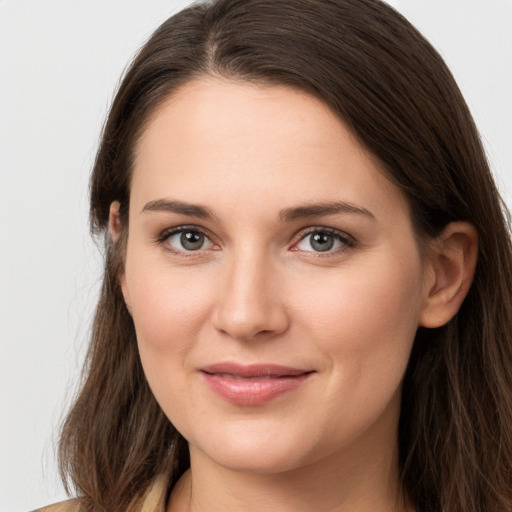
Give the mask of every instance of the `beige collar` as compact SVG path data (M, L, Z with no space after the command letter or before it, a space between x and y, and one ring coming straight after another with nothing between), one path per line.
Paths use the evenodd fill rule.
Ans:
M167 488L168 477L164 474L158 475L142 496L133 500L125 512L165 512L166 508ZM79 502L76 498L42 508L33 512L77 512L79 509Z
M166 507L167 489L167 475L162 474L157 476L142 497L133 501L125 512L165 512Z

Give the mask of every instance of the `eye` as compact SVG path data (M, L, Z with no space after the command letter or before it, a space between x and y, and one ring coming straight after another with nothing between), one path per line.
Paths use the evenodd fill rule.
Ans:
M164 242L177 252L190 252L208 249L214 247L213 242L200 230L192 228L178 228L169 233L164 234L161 241Z
M343 248L353 246L352 240L346 235L335 230L324 228L318 228L304 235L301 239L293 248L294 250L298 250L306 252L314 252L319 253L334 252Z

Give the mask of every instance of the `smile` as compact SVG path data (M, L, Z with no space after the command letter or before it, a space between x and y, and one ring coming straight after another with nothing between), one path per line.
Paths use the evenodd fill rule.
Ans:
M247 406L263 404L279 396L300 386L314 371L274 365L255 365L245 366L232 363L222 363L205 367L200 370L207 384L213 392L228 402L239 405Z

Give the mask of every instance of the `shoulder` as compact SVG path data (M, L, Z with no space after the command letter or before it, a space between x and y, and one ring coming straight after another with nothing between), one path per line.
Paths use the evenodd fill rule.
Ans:
M35 510L31 512L78 512L80 509L80 505L79 500L75 499L72 499L64 501L55 504L40 508Z
M126 510L126 512L165 512L168 486L168 477L164 474L160 474L151 482L143 493L135 497ZM75 498L37 509L30 512L80 512L80 500Z

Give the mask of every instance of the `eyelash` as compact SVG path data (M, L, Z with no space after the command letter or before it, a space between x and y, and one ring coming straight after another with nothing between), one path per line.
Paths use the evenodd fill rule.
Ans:
M301 233L299 238L294 243L290 250L299 252L312 254L316 257L328 257L344 251L355 246L356 242L354 238L347 234L333 228L317 226L309 228ZM163 231L157 238L156 242L160 245L164 246L164 249L172 253L187 257L194 257L201 253L201 249L196 251L190 250L180 250L175 248L168 243L166 243L171 236L188 232L194 232L202 235L212 244L216 247L218 247L203 229L196 226L191 225L189 226L181 226ZM328 250L324 252L312 250L308 251L297 249L296 246L308 237L316 233L321 234L327 234L333 236L336 241L340 242L343 246L334 250Z

